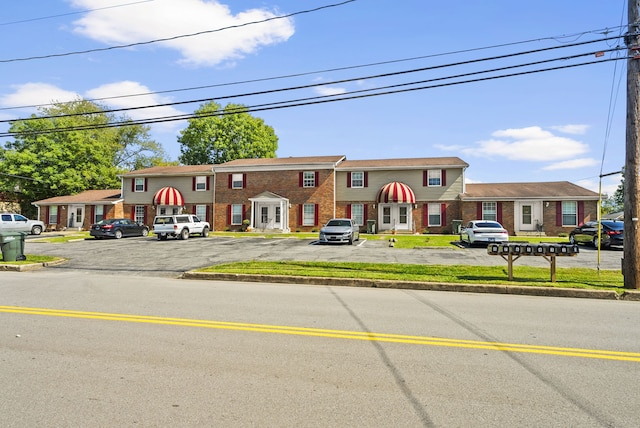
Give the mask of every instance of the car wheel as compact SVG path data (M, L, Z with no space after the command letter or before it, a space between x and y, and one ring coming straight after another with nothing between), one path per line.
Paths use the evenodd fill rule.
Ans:
M37 225L32 227L31 233L34 235L40 235L42 232L42 227Z
M348 243L349 245L353 245L353 236L350 236L349 241L348 239Z
M121 239L123 236L123 232L120 230L116 230L114 233L115 240L116 239Z
M150 231L146 228L143 228L141 234L141 235L145 237L148 236L149 232Z
M599 241L598 237L594 237L592 243L595 248L598 248Z
M183 240L187 240L189 237L189 230L185 228L185 229L182 230L179 236L180 239Z
M167 240L167 235L165 234L159 234L158 236L158 240L162 240L163 241Z
M570 235L569 238L569 242L571 245L575 245L576 244L576 240L574 235Z
M209 228L205 227L203 230L202 234L201 236L206 238L207 236L208 238L209 232Z

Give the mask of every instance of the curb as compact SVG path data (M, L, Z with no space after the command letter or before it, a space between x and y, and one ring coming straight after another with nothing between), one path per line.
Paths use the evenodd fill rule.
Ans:
M62 258L48 262L27 264L12 264L0 263L0 271L8 271L19 272L35 270L40 269L45 267L54 266L66 263L67 259Z
M293 276L236 274L188 271L181 275L183 279L230 281L259 282L290 284L319 285L381 288L419 290L503 294L530 296L563 297L614 300L640 301L640 291L624 291L621 295L615 291L544 287L500 285L491 285L448 283L356 279Z

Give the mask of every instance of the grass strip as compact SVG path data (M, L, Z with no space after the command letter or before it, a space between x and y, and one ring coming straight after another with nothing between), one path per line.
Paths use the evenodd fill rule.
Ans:
M377 280L416 281L450 283L494 284L503 285L536 286L624 291L623 275L617 270L598 270L583 268L556 268L556 282L550 282L550 268L522 266L514 266L514 280L509 282L507 267L501 266L432 265L334 262L283 261L279 262L248 261L216 265L197 270L201 272L214 272L244 274L271 275L306 276L333 278L355 278Z

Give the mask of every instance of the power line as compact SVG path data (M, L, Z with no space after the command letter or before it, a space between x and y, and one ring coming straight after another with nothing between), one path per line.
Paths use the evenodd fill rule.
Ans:
M608 34L611 29L596 29L565 36L554 36L480 47L434 54L371 63L305 72L240 81L192 87L149 92L116 96L96 98L85 100L93 102L142 96L165 94L171 93L240 85L244 84L286 79L324 73L357 69L419 60L481 51L549 40L557 41L560 37L575 37L593 33ZM8 107L1 107L0 111L5 110L9 110L44 107L54 105L51 103L41 104L27 105ZM618 39L624 37L620 35L617 37L613 37L602 39L596 41L605 41ZM56 103L61 105L74 103L75 101ZM561 48L574 46L574 44L558 46ZM626 26L613 27L616 28L626 28ZM334 84L330 82L319 85Z
M352 100L402 93L480 82L552 71L627 59L627 57L615 57L608 59L554 67L486 77L454 82L448 82L414 88L395 89L371 94L363 94L356 91L338 95L330 95L283 101L233 109L229 111L219 111L203 114L194 113L140 120L130 120L122 122L114 122L98 125L89 125L33 131L0 133L0 137L7 137L19 135L37 135L60 132L78 131L126 126L143 125L183 120L204 118L214 116L221 116L245 112L250 113L254 112L321 104L332 102Z
M255 21L229 26L211 30L202 31L190 34L187 34L141 42L132 43L123 45L117 45L103 48L99 48L55 54L8 59L0 59L0 63L6 63L27 61L52 58L107 51L151 44L208 34L219 32L226 30L245 27L246 26L288 18L298 15L315 12L326 9L341 6L358 0L345 0L344 2L321 6L316 8L299 11L288 14L271 17L263 20Z
M549 47L489 57L469 60L452 63L448 63L420 68L380 74L352 78L312 84L303 85L237 94L204 98L184 101L180 101L143 106L114 109L106 109L95 113L99 114L108 113L116 113L162 107L166 107L189 104L208 102L214 100L222 100L291 91L346 83L363 80L369 80L447 68L464 65L468 65L482 62L498 60L539 53L555 50L586 45L614 39L620 37L610 37L596 40L573 43L569 45ZM44 116L19 119L22 121L31 121L35 120L77 116L89 114L86 112L68 114ZM544 62L570 59L576 57L595 54L595 51L575 56L566 56L550 60L545 60ZM15 118L8 120L0 120L0 123L15 122ZM542 64L542 62L535 62L519 66ZM605 51L614 51L618 48L613 48ZM486 71L479 73L486 73Z
M128 6L155 1L156 0L144 0L135 2L99 8L73 12L34 18L8 22L0 23L0 26L4 26L30 22L55 18L85 13L103 10Z

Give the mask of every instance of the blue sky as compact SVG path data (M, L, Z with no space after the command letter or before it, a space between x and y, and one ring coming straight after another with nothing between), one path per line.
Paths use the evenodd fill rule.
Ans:
M623 39L614 39L626 31L626 0L541 0L531 3L508 0L440 2L420 0L304 0L207 0L34 0L26 2L5 2L0 22L3 44L0 55L0 120L16 119L36 112L32 106L77 98L97 99L110 108L125 108L208 99L251 106L323 96L342 97L376 93L389 86L408 90L399 93L254 112L276 131L280 141L276 156L346 155L348 159L369 159L458 156L468 163L467 182L571 181L597 191L599 174L619 171L624 164L626 101L626 60L613 61L626 55ZM152 135L175 161L180 154L177 135L187 122L177 121L152 124ZM201 103L186 103L125 112L135 120L193 113ZM492 79L485 78L585 63L595 64ZM621 181L618 175L603 179L603 190L611 194ZM260 95L245 94L299 86L309 87ZM0 123L0 133L7 130L7 123ZM550 48L546 52L521 53ZM502 71L485 71L512 66Z

